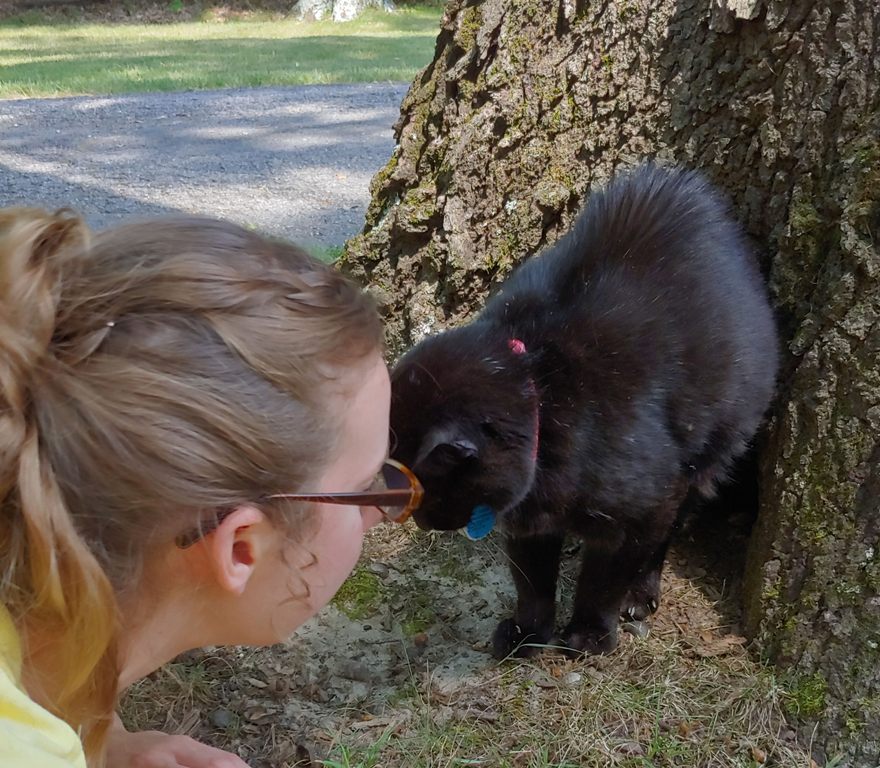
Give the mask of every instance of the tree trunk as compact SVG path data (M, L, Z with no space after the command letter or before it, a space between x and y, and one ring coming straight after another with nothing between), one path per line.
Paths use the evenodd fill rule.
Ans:
M356 18L368 7L376 7L388 11L394 11L395 7L392 0L296 0L295 11L299 19L319 21L328 18L338 22L350 21Z
M746 583L746 626L766 658L783 665L800 716L819 723L819 743L854 767L880 763L880 252L880 8L875 0L804 1L760 0L486 0L481 3L449 0L432 64L417 77L402 105L394 155L375 179L364 232L349 242L342 263L375 289L388 317L390 348L397 353L430 331L463 320L518 261L553 241L570 221L592 184L604 181L614 169L648 157L701 169L727 192L762 256L790 352L762 459L762 501L749 555Z

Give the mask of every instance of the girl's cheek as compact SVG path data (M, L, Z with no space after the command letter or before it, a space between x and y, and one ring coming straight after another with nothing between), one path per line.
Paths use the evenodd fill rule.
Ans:
M365 532L371 528L384 520L384 515L377 507L360 507L363 526L363 531Z
M312 543L312 549L317 559L314 577L316 590L322 604L327 603L355 567L360 556L363 542L364 523L358 508L341 509L337 507L332 514L326 515L318 535Z

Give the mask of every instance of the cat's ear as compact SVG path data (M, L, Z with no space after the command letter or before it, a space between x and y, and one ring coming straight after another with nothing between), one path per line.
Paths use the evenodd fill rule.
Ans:
M416 466L424 466L425 463L439 465L452 466L470 458L478 457L479 451L477 445L458 428L452 425L433 428L428 432L423 441L416 458Z

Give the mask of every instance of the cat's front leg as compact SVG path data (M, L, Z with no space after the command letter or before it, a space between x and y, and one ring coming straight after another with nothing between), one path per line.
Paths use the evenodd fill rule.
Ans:
M620 612L620 619L625 622L643 622L658 610L660 601L660 585L662 573L662 569L658 567L643 573L638 574L635 580L630 586L622 602Z
M650 512L631 516L640 522L623 525L610 522L602 528L596 527L586 536L571 622L562 639L572 654L602 654L611 652L617 647L619 618L628 594L632 596L631 590L645 590L638 598L644 600L648 609L658 604L661 569L679 506L685 493L685 489L674 494ZM609 521L620 517L610 516Z
M511 656L525 657L535 655L549 642L554 633L556 588L560 555L563 540L563 536L544 536L516 537L508 536L506 544L510 568L517 592L517 606L514 616L501 622L494 633L492 642L494 658L502 659Z
M621 606L620 616L623 621L632 621L641 622L648 618L658 610L660 602L660 594L661 578L666 556L675 530L679 528L683 520L692 515L698 510L701 499L698 494L685 486L685 497L681 502L674 521L649 561L639 569L628 589ZM673 500L665 507L667 514L658 516L657 529L654 533L662 536L669 519L668 511L675 505Z
M625 621L644 621L657 611L660 601L660 586L663 567L670 540L668 537L655 552L651 559L640 569L631 583L622 602L620 613L620 618Z
M625 555L624 541L585 541L571 620L562 635L561 642L569 655L590 655L610 653L618 645L618 629L620 609L632 579L638 569L638 565L631 556Z

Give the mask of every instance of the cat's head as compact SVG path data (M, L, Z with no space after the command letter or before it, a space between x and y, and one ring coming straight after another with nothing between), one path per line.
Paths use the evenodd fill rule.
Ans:
M531 488L535 470L537 394L525 354L511 349L509 340L478 324L448 331L423 341L402 358L392 373L391 441L393 457L412 468L426 490L421 508L413 516L421 528L448 530L466 527L474 508L486 504L500 516L523 500Z

